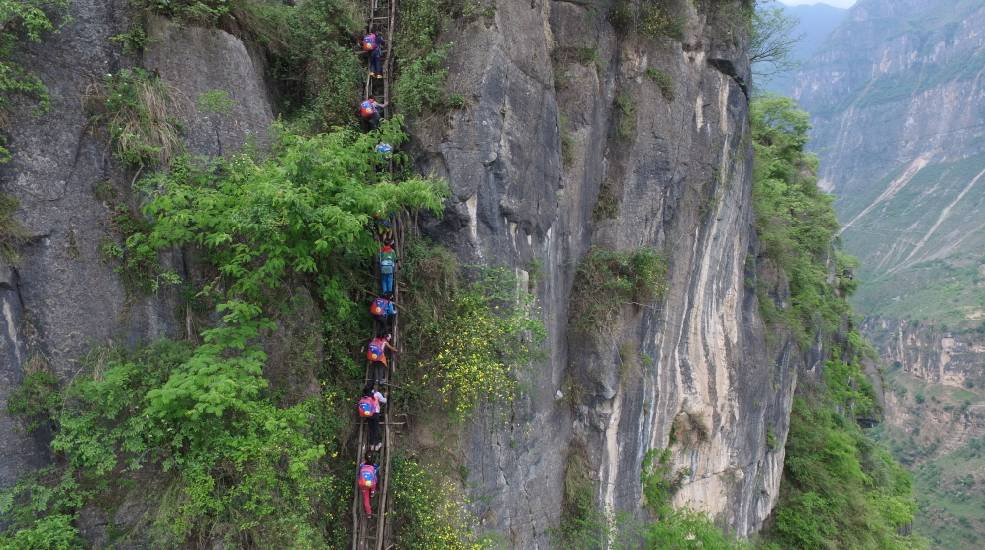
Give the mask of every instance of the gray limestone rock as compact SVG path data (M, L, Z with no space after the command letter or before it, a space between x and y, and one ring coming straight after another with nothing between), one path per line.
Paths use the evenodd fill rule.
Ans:
M113 189L119 200L135 209L139 201L129 186L137 174L123 169L114 159L104 132L94 127L81 102L87 86L120 69L124 61L110 37L126 30L130 23L126 0L77 0L72 3L71 22L40 45L30 45L18 58L44 81L51 95L52 109L40 117L32 115L32 105L21 101L11 114L7 130L14 159L0 168L0 188L20 201L16 217L31 233L16 268L0 268L0 308L3 312L4 330L0 345L0 407L4 407L9 391L20 382L25 359L34 356L42 357L59 377L68 379L80 372L80 358L94 346L110 344L131 346L163 336L184 334L185 322L177 308L177 292L165 288L154 296L129 293L114 270L115 264L99 251L104 241L118 239L110 220L111 209L103 194ZM198 113L193 101L182 117L190 153L210 156L234 152L253 139L261 147L268 143L267 131L274 117L262 79L263 67L238 39L220 30L176 26L159 18L148 23L150 41L145 53L145 64L191 99L211 90L226 90L235 103L225 113ZM0 413L0 438L5 442L0 457L0 486L8 486L25 472L48 461L45 443L25 434L8 415ZM161 259L188 276L180 254Z
M528 393L513 406L507 426L483 417L468 433L465 452L476 509L486 528L505 534L512 548L549 548L549 528L557 523L562 506L565 471L574 458L585 465L600 507L644 517L640 468L647 450L672 446L674 468L691 468L674 502L710 512L742 536L758 530L776 500L784 452L766 448L766 432L785 440L798 358L785 346L777 353L768 352L747 261L754 248L750 198L751 172L746 86L750 73L740 43L707 14L688 6L685 40L621 39L606 20L606 10L571 2L522 2L496 1L493 21L474 22L446 37L457 45L450 66L455 90L471 100L466 108L413 127L420 167L450 179L453 195L447 216L426 229L467 258L514 268L521 276L533 261L544 267L535 289L548 330L549 359L520 375ZM576 264L592 245L629 251L645 245L661 252L670 262L664 303L643 308L628 305L604 337L586 338L570 334L567 319ZM683 414L705 435L686 444L668 442L675 419ZM673 80L674 99L669 101L646 75L650 67L666 72ZM626 345L653 360L638 368L620 368L620 347Z

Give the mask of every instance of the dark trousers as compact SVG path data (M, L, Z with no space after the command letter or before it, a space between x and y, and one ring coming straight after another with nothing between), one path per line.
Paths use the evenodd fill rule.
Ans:
M382 53L382 48L383 47L379 46L371 52L370 57L370 71L377 74L383 74L382 63L383 56Z
M385 380L387 373L387 366L382 362L378 361L373 363L374 371L374 379L377 384L382 384Z
M380 427L380 413L367 418L368 436L368 444L372 447L380 443L381 442Z

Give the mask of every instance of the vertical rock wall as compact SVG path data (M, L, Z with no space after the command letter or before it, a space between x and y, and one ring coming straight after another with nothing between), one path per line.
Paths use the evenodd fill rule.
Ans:
M675 470L690 469L674 502L709 512L743 536L759 528L775 500L784 456L766 445L767 432L784 441L794 384L793 357L768 355L755 301L750 190L751 165L746 91L749 78L738 0L709 13L702 2L671 3L685 22L681 39L621 37L607 20L608 6L576 2L496 0L495 12L460 25L447 39L457 43L451 62L452 87L467 98L466 108L413 123L420 168L448 178L454 192L445 218L428 223L425 230L470 260L511 267L538 298L549 333L548 359L521 374L525 395L507 411L494 411L472 424L463 443L474 505L488 528L505 533L512 548L547 548L560 514L566 469L574 460L583 462L600 506L645 517L639 480L645 452L671 446ZM74 1L74 22L24 58L51 88L54 110L38 122L26 106L15 113L10 127L15 160L0 169L2 188L22 201L18 214L33 236L16 268L0 269L0 294L4 314L0 406L32 353L42 355L61 377L75 374L80 356L94 344L134 342L184 330L169 296L130 297L99 250L101 240L113 237L108 208L96 195L95 185L108 181L128 197L131 177L114 163L104 135L93 133L79 101L87 84L138 60L124 58L107 39L130 26L124 2ZM261 143L272 115L260 75L263 66L238 39L220 31L177 27L162 19L147 23L151 42L141 61L180 91L187 106L186 140L193 153L227 154L255 136ZM619 321L592 338L569 332L568 311L577 264L593 245L623 250L653 247L669 261L665 298L657 305L623 308ZM0 435L6 443L0 457L0 485L7 485L27 469L46 461L43 442L36 445L0 415ZM212 90L225 90L235 102L230 114L198 112L197 97ZM655 69L670 77L661 91ZM626 352L640 359L627 368Z
M783 456L766 447L767 430L784 440L795 377L787 364L768 358L751 283L756 277L747 260L753 232L750 199L751 157L747 111L748 64L742 52L742 28L724 7L714 14L683 2L675 7L686 20L683 39L622 38L607 20L608 8L571 2L496 1L494 15L475 20L446 38L456 44L452 60L453 88L468 99L466 108L415 126L421 166L449 179L454 193L448 216L428 232L471 259L513 267L525 283L530 265L542 266L533 290L540 299L548 328L550 360L523 374L529 393L514 408L508 427L485 421L471 430L465 454L477 508L489 527L508 534L512 548L547 548L560 512L566 467L575 460L585 463L600 506L644 517L639 472L647 450L673 447L674 470L691 469L674 502L707 511L742 536L759 528L776 498ZM567 317L577 263L593 245L622 250L653 247L669 261L666 298L658 306L625 306L617 323L591 338L569 332ZM662 92L646 70L661 70L672 79L671 90ZM626 350L646 359L627 369ZM668 442L676 417L679 433L673 446Z
M160 18L147 22L149 41L142 61L124 56L110 37L125 31L135 22L125 0L73 0L70 24L23 52L19 60L37 74L48 87L53 108L45 115L35 116L28 101L16 105L7 126L13 161L0 167L0 189L20 201L15 217L25 226L30 236L15 266L0 265L0 308L4 317L0 333L0 408L4 408L10 391L20 382L28 365L46 365L62 379L70 379L81 370L80 359L94 346L109 344L132 346L162 336L184 334L185 326L175 291L165 288L153 297L127 291L116 272L116 260L105 258L100 249L105 242L121 239L110 222L115 201L138 207L131 185L137 173L125 170L115 160L104 129L92 123L82 103L86 88L106 75L138 63L158 73L173 88L184 111L177 114L185 124L183 137L191 154L220 154L238 151L249 139L262 146L273 115L263 83L263 67L238 39L222 31L179 26ZM26 435L7 414L0 414L0 486L9 486L23 473L47 462L45 434ZM225 114L198 113L196 103L200 93L224 89L235 102ZM188 274L181 256L163 259L179 272Z

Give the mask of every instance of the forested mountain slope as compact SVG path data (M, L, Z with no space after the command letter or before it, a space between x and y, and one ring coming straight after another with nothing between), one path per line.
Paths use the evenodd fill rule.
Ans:
M863 261L858 275L864 282L855 299L863 313L942 322L957 326L974 326L985 320L985 282L981 258L985 243L980 210L985 198L985 79L985 40L977 23L985 13L985 3L973 0L945 3L916 0L862 0L799 76L794 95L814 119L813 146L821 158L821 184L839 197L836 206L845 228L842 235L847 249Z
M915 470L920 509L916 529L944 547L980 548L985 506L980 497L985 480L980 474L980 445L985 417L983 336L985 317L985 167L985 41L980 22L985 15L985 1L861 0L797 77L796 98L813 115L813 148L820 157L822 185L837 196L835 205L844 228L841 236L847 250L861 259L855 275L860 284L853 303L868 319L862 328L877 347L886 369L886 436L897 456Z

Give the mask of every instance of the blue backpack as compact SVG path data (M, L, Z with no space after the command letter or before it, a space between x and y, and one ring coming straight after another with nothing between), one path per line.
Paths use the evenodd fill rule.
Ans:
M394 273L394 262L392 256L385 255L381 257L380 263L381 273L386 274L390 274Z
M377 37L375 33L370 33L363 37L362 47L364 51L370 51L376 49L377 45Z
M381 346L375 343L371 342L368 347L367 354L367 358L371 361L384 361L384 352Z
M359 471L359 487L367 489L375 489L377 481L376 471L374 467L368 464L362 466Z
M364 397L359 400L358 405L358 412L361 417L371 417L376 414L376 410L375 399L368 397Z

